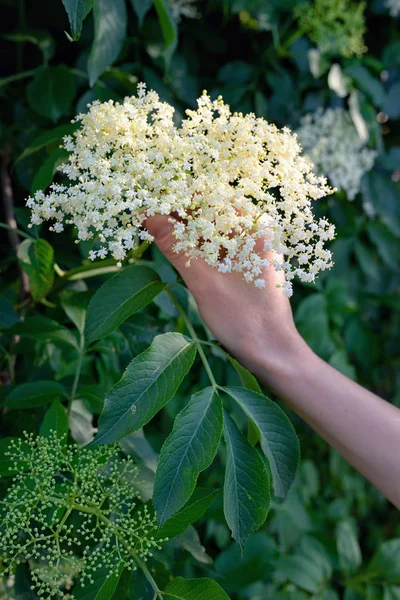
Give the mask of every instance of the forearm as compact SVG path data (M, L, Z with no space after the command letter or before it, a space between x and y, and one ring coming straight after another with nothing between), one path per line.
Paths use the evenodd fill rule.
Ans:
M254 369L259 377L264 382L351 464L385 495L394 504L400 509L400 410L349 379L315 355L305 343L296 346L291 355L271 365L271 360L260 361Z

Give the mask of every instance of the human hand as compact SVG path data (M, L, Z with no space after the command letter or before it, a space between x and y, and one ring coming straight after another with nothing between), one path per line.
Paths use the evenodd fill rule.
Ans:
M221 344L247 368L256 374L262 374L262 379L268 383L268 374L271 379L270 383L273 388L275 375L285 373L292 361L296 361L304 348L308 348L296 330L289 300L284 296L280 287L284 280L283 271L278 272L272 267L265 268L263 274L266 284L265 289L259 289L244 280L241 273L222 273L210 266L202 259L192 260L190 267L186 267L187 258L183 255L175 253L173 249L175 239L172 233L173 226L166 216L154 216L147 220L146 227L153 236L158 247L177 270L196 300L201 316L208 327ZM266 257L271 259L270 253L265 252Z

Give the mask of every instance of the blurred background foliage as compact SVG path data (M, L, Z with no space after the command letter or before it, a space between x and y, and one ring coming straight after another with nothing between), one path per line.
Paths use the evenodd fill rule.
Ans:
M100 266L87 264L88 243L74 244L73 230L58 236L42 227L39 271L29 250L38 231L27 229L29 213L23 202L32 191L47 188L66 152L59 148L62 137L73 130L72 117L94 100L118 100L135 93L137 82L144 81L175 107L177 122L205 88L214 96L221 94L235 111L253 112L280 126L300 129L304 115L338 108L346 111L363 145L375 151L374 165L363 175L353 201L342 188L314 208L335 223L338 235L332 245L336 267L310 286L297 285L292 303L300 332L316 352L335 367L389 401L400 405L400 65L399 2L334 0L299 2L292 0L43 0L40 5L22 0L0 0L3 30L0 89L1 219L0 274L1 381L0 400L17 384L53 379L71 388L78 358L67 338L94 291L116 267L112 259ZM217 498L195 528L190 528L154 560L153 574L161 582L173 575L213 577L234 600L373 599L400 599L400 528L398 514L372 487L295 416L291 415L301 441L303 464L287 501L274 505L264 527L249 540L242 558L223 520L221 498ZM92 438L105 391L118 380L127 363L150 343L157 333L183 329L173 305L161 294L155 302L99 343L83 359L81 383L70 417L71 436L81 445ZM204 385L205 375L198 364L167 408L142 431L124 440L123 449L138 459L143 480L151 484L158 451L171 429L174 415L190 393ZM47 407L1 408L1 436L19 436L23 430L38 432ZM153 597L143 581L122 579L114 597L119 600ZM0 587L0 597L36 598L27 585L27 573L21 566L15 590ZM236 382L234 370L222 354L214 353L213 368L223 382ZM201 477L202 486L221 488L223 455ZM172 270L153 247L145 255L165 277L174 277ZM343 155L335 162L335 147L331 147L324 174L343 167ZM194 305L182 287L182 299L188 303L194 325L202 326Z

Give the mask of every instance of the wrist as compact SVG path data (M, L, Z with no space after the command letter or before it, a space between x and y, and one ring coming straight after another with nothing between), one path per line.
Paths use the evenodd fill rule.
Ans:
M315 357L315 355L294 326L284 334L280 330L278 343L271 344L271 339L266 339L262 346L262 350L257 353L253 358L251 368L252 372L272 391L280 396L282 388L286 384L299 378L304 371L305 365L309 365Z

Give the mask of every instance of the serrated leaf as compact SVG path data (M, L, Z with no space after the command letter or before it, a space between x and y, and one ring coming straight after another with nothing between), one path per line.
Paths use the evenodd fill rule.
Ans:
M99 76L117 59L122 47L123 42L126 36L127 24L127 17L125 0L94 0L93 6L94 28L94 39L88 60L88 66L89 82L91 87L95 84Z
M36 382L27 383L16 386L7 396L1 405L14 409L21 409L34 408L45 405L51 402L56 398L68 395L67 394L66 389L60 383L53 381L34 381Z
M99 421L98 433L94 442L96 444L110 443L121 439L146 424L175 394L180 384L192 365L196 352L196 346L179 333L166 333L155 337L149 348L133 359L127 368L122 378L110 391L105 399L104 408Z
M163 595L164 600L229 600L228 596L216 581L207 578L193 579L186 580L181 577L177 577L167 585L162 595Z
M86 338L89 343L106 336L121 325L127 318L147 305L164 287L157 273L148 267L132 265L115 275L99 288L93 297L88 307L85 329Z
M25 240L19 245L17 253L22 268L27 274L29 278L31 294L35 301L39 301L47 295L53 285L54 279L54 251L50 244L42 238L39 238L34 241L29 239Z
M157 12L164 39L164 50L163 54L167 65L168 66L177 46L178 38L178 34L176 22L168 5L165 0L153 0L153 2Z
M172 517L166 521L162 528L158 530L157 535L161 538L172 538L184 532L187 528L190 525L199 519L206 511L213 502L221 490L212 490L204 488L196 488L188 503L184 507Z
M131 0L131 3L134 10L137 16L139 23L140 28L143 24L144 19L146 15L150 9L153 3L153 0Z
M280 409L278 405L265 396L244 388L234 387L222 388L239 404L242 409L253 422L259 431L261 447L268 460L272 475L273 488L276 496L281 498L285 497L294 479L299 464L300 452L298 439L292 424L284 412Z
M45 415L39 431L40 436L48 437L52 431L56 432L58 438L61 438L68 433L68 417L65 409L59 400L54 400Z
M189 403L176 417L172 432L165 442L161 450L155 478L153 502L157 513L158 521L160 527L185 504L193 492L199 473L209 466L214 458L217 450L222 432L222 406L220 397L211 386L193 395Z
M256 449L252 447L239 431L237 427L228 414L224 412L224 435L227 451L227 457L224 487L224 514L233 536L243 550L247 538L261 527L267 516L270 504L270 484L269 477L262 460Z
M31 108L39 114L56 122L60 117L68 112L76 93L76 80L69 68L64 65L56 65L58 66L40 69L36 74L34 78L29 84L27 88L27 98Z
M72 40L75 41L79 39L81 33L83 21L89 13L92 8L93 0L62 0L65 9L67 13L71 28Z
M92 577L94 582L90 583L79 584L73 588L73 596L75 600L111 600L117 587L119 581L121 577L123 569L120 567L117 572L110 574L109 569L105 568L98 569Z

